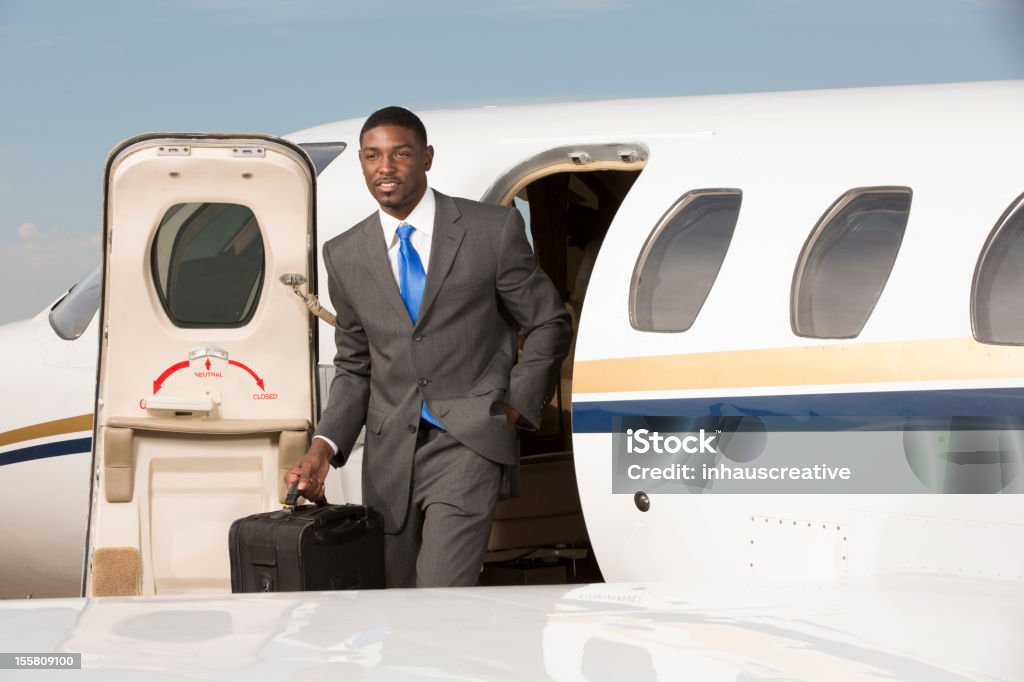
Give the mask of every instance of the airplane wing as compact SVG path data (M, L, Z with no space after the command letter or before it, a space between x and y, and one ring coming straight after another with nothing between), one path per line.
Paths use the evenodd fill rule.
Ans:
M835 587L802 583L767 591L737 585L613 584L262 594L160 598L108 598L0 601L0 634L6 650L38 654L80 654L81 668L74 679L358 680L668 680L815 680L876 682L880 680L1019 680L1024 678L1024 662L1018 648L1024 634L1024 588L1020 584L952 578L902 576ZM44 679L69 679L67 670L36 672Z

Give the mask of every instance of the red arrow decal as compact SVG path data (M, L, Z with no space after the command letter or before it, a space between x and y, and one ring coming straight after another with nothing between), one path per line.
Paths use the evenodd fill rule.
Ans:
M229 360L228 363L235 366L239 367L249 373L254 379L261 390L265 390L264 382L253 370L244 364L233 360Z
M211 367L211 363L209 359L210 358L207 358L205 363L205 367L207 371L209 371Z
M163 372L153 383L153 394L155 395L161 388L164 381L173 373L186 368L189 366L189 361L186 360L172 365Z

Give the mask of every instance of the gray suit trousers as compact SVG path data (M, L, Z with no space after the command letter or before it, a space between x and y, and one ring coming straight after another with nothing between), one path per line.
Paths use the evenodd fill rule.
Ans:
M502 476L501 466L477 454L457 441L447 432L427 427L421 421L412 468L412 494L404 523L398 533L385 535L386 587L429 587L472 586L477 584L489 536Z

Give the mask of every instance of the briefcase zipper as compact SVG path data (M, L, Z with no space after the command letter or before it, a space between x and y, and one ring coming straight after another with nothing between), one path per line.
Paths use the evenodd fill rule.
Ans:
M299 591L305 591L305 576L302 547L303 543L303 537L308 528L312 525L312 520L306 519L308 522L301 528L297 534L297 548L296 552L297 558L299 581Z
M298 540L297 541L298 546L297 549L297 561L299 568L299 591L305 591L305 577L303 567L304 567L302 549L302 537L307 527L304 527L297 535Z
M231 570L232 592L235 592L235 586L238 585L240 591L242 587L241 582L242 576L239 564L241 564L241 558L235 547L237 531L237 521L229 526L228 545L229 543L229 556L233 554L236 558L236 561L232 562Z

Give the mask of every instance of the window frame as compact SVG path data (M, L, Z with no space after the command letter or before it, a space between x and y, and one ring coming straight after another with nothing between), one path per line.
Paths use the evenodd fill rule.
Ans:
M150 248L150 258L151 282L167 318L175 327L186 329L237 329L247 326L252 320L259 306L266 282L267 266L267 243L261 222L250 206L234 202L179 201L168 208L162 216L156 230L154 231ZM248 312L239 322L214 324L199 322L187 322L179 319L170 311L170 297L161 285L158 258L158 248L160 229L171 210L180 205L186 205L191 203L241 206L248 210L255 222L263 253L263 259L258 281L247 298ZM170 287L174 271L181 263L175 263L174 255L180 247L180 241L189 224L198 217L199 210L182 222L173 238L167 266L167 286ZM249 305L248 299L252 299Z
M885 290L897 261L909 226L910 212L913 200L913 190L910 186L891 185L858 187L850 189L839 196L821 216L805 240L794 268L790 290L790 326L794 335L801 338L820 339L851 339L859 337L867 325ZM874 194L899 194L905 194L908 202L907 219L901 234L895 255L883 282L878 295L868 310L863 324L855 334L842 336L811 334L802 333L798 328L799 308L799 293L803 284L809 258L817 244L836 218L854 201L864 196Z
M712 290L731 247L732 240L739 223L739 214L742 209L743 193L740 188L702 188L688 191L679 197L660 218L648 235L635 262L630 280L628 310L629 323L633 329L639 332L665 334L686 332L695 324ZM736 196L739 201L736 220L722 259L718 263L707 292L693 316L689 325L682 329L648 329L638 326L636 315L636 306L639 289L640 276L657 243L674 220L700 198L713 197Z
M48 314L48 320L51 327L60 339L67 341L74 341L81 337L91 324L100 306L102 287L102 269L100 264L92 269L73 286L55 303L51 307ZM79 331L69 330L60 318L66 305L76 305L84 294L91 297L83 300L86 304L85 309L93 310L86 323Z
M1007 346L1024 346L1024 339L1018 342L1007 342L982 339L978 332L977 317L977 300L980 276L983 267L986 263L994 245L1014 218L1021 214L1024 218L1024 193L1020 193L1006 208L989 233L977 259L972 280L970 299L970 317L972 336L977 342L988 345ZM1024 220L1022 220L1022 233L1024 233Z

